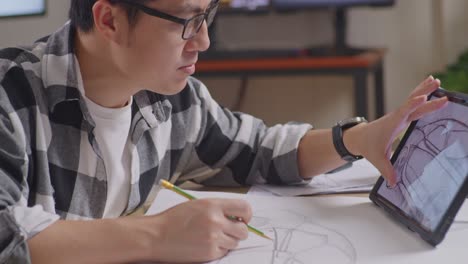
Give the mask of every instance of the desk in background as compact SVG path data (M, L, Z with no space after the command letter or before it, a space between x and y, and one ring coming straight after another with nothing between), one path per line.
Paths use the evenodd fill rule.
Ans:
M370 74L374 74L375 102L375 118L381 117L384 113L384 95L383 72L383 63L385 50L381 49L369 49L358 54L346 56L345 55L327 56L310 56L306 55L256 58L241 58L233 57L229 58L229 55L225 55L220 58L212 57L205 59L201 58L197 65L197 77L207 77L232 76L241 78L241 85L237 100L233 110L239 110L245 96L248 82L248 78L255 76L266 76L289 75L305 74L318 75L352 75L354 82L354 96L355 114L359 116L370 118L368 110L368 85L367 78Z

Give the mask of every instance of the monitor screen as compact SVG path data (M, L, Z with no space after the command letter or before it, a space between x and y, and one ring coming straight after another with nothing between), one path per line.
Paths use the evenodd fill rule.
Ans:
M393 5L395 0L272 0L272 4L274 8L305 8L310 7L308 8L321 7L340 7L363 6L388 6Z
M256 9L261 8L269 5L269 0L231 0L230 2L230 6L233 8L237 8Z
M225 1L220 1L220 10L223 11L236 11L234 10L243 11L252 11L265 10L269 8L271 0L223 0Z
M45 0L4 0L0 5L0 17L21 16L27 15L31 15L44 14L45 12Z
M390 6L394 4L395 0L222 0L220 3L220 12L239 11L263 11L267 10L271 7L274 9L289 9L312 8L337 7L367 6Z

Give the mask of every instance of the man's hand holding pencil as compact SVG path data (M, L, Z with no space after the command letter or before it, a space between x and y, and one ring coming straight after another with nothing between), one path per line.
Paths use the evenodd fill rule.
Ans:
M157 239L152 241L164 242L153 245L154 249L152 259L157 258L161 262L203 262L217 259L227 254L229 250L235 249L238 245L239 241L247 239L249 229L247 225L252 216L252 211L250 206L246 201L231 199L196 199L178 205L160 214L153 216L155 225L153 237L157 235ZM239 219L234 220L226 216L235 216Z

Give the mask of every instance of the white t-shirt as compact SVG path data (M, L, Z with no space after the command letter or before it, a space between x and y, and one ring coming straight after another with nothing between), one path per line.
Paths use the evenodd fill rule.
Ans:
M127 206L131 184L131 155L129 147L129 134L131 122L131 111L132 97L127 105L121 108L106 108L96 104L89 99L85 98L89 111L96 125L94 130L94 134L103 158L106 170L107 178L107 198L103 218L115 218L120 216Z

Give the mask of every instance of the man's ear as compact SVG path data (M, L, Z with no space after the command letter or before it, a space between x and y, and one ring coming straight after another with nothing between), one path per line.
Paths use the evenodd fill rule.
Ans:
M123 44L122 40L124 40L128 29L128 23L125 11L121 8L116 5L112 5L108 0L97 0L92 9L92 14L94 18L95 30L101 34L107 40L115 42L119 44Z

